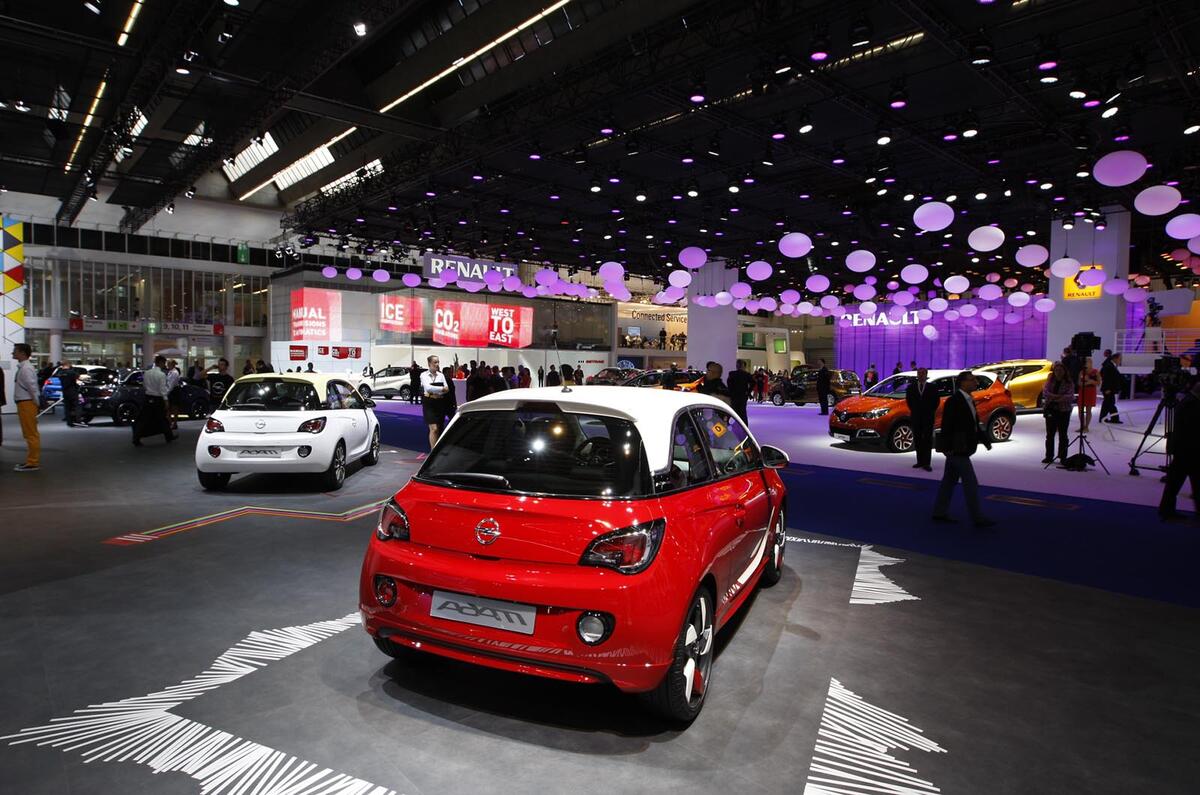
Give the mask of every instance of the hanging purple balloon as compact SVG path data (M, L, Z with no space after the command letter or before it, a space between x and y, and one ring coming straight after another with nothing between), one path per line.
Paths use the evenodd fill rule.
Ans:
M486 284L490 287L495 286L498 288L502 285L504 278L503 272L496 270L486 270L483 277ZM555 278L557 279L557 274L555 274Z
M801 296L797 290L792 289L788 289L780 292L780 299L785 303L794 305L800 302Z
M1187 240L1200 235L1200 214L1192 213L1184 213L1169 220L1166 225L1165 230L1170 237L1181 240Z
M964 304L959 307L959 314L965 318L972 318L979 312L978 307L973 304Z
M336 278L338 273L337 269L333 266L328 265L323 267L321 272L323 277L327 279L331 279Z
M816 293L824 292L830 288L830 281L828 277L822 274L812 274L806 279L805 286L808 291Z
M762 281L770 278L773 272L772 266L766 262L759 259L748 264L745 270L747 278L753 281Z
M421 278L418 274L412 273L406 273L401 278L402 283L409 288L415 288L421 285Z
M1047 298L1041 298L1034 302L1034 309L1038 312L1043 313L1047 313L1051 311L1056 307L1056 303L1053 299Z
M861 301L869 300L876 295L876 289L872 286L865 283L854 288L853 293L855 298Z
M351 266L347 269L345 274L347 279L354 281L361 279L363 274L360 268Z
M775 299L768 296L760 299L759 304L762 308L768 311L774 311L778 305Z
M914 295L906 291L896 293L892 298L893 302L897 305L904 307L912 304L916 300Z
M1103 287L1103 291L1107 294L1112 295L1121 295L1129 289L1129 281L1125 278L1119 277L1116 277L1106 282Z
M747 303L746 299L740 298L736 298L732 303L732 305L735 309L740 311L745 309Z
M944 287L948 292L960 294L965 293L970 287L970 282L966 277L959 275L953 275L944 280Z
M1004 322L1010 325L1014 325L1022 321L1022 316L1015 313L1010 312L1004 316Z
M948 309L943 315L946 321L952 322L958 320L960 316L959 310L953 309Z
M940 335L936 327L931 325L924 325L921 330L922 335L928 340L933 341L938 339Z
M521 291L523 296L527 298L533 298L537 297L537 291L536 287L532 285L524 286Z
M989 283L998 283L1001 279L1001 275L996 272L991 272L986 275L985 280Z
M948 302L944 299L940 297L931 299L928 303L928 307L931 311L939 313L945 311L948 307Z
M515 275L510 275L505 277L502 282L504 289L514 292L522 289L523 284L519 276Z
M1132 288L1125 291L1123 295L1125 300L1130 303L1141 303L1146 301L1149 297L1149 291L1144 288Z
M1096 162L1092 170L1093 178L1101 184L1111 187L1117 187L1131 184L1143 176L1148 166L1146 158L1141 154L1132 150L1119 150L1105 155Z
M1094 268L1085 270L1078 274L1077 278L1080 285L1087 287L1102 285L1106 279L1104 271L1098 268Z
M1136 210L1143 215L1152 216L1158 216L1170 213L1181 203L1182 195L1176 188L1168 185L1156 185L1144 189L1135 196L1134 205Z
M940 231L950 226L954 219L954 209L944 202L930 201L921 205L914 211L913 220L916 226L926 231Z
M428 280L427 285L432 288L439 289L443 288L447 285L442 278L438 277L434 277Z
M804 256L812 250L813 246L812 240L806 234L798 232L793 232L785 235L778 241L778 248L781 254L790 258L796 258Z
M556 271L551 269L541 269L535 273L534 278L536 284L542 286L548 286L552 284L558 279L558 275Z
M471 293L477 293L484 289L486 285L482 282L474 281L459 282L459 286Z
M859 305L859 314L866 316L871 316L875 314L878 308L875 302L868 300L864 300Z
M624 268L621 264L614 261L605 261L599 268L597 272L598 277L603 281L620 281L624 276Z
M906 266L900 271L900 278L907 283L911 285L918 285L925 281L929 275L929 270L923 265L914 263Z
M438 277L445 283L450 284L458 282L459 275L456 269L452 268L445 268L438 273Z
M876 263L876 256L870 251L863 249L857 249L849 253L845 259L845 263L848 269L857 273L864 273L872 269Z
M685 270L674 270L669 273L668 280L670 285L680 288L685 288L689 286L693 279L692 274Z
M700 247L691 246L683 249L679 252L678 259L680 264L689 269L697 269L702 267L707 261L707 253Z
M989 322L997 319L1000 315L999 311L992 307L987 307L980 311L980 317L984 320Z
M1021 265L1027 267L1036 267L1041 265L1046 262L1049 256L1049 252L1045 247L1038 244L1029 244L1020 247L1016 252L1015 257L1016 261Z
M831 309L840 304L838 297L832 294L823 296L820 300L820 307L827 309Z
M982 285L979 289L978 295L981 300L992 301L999 299L1003 294L1002 288L996 284L988 284Z

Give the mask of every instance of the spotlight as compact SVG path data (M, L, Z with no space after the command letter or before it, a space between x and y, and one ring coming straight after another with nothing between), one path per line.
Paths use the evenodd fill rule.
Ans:
M390 212L394 212L398 211L398 200L394 196L389 199L387 206L387 210Z
M1036 67L1039 72L1050 72L1055 70L1059 67L1058 53L1057 48L1050 44L1044 43L1038 53L1036 59Z
M902 197L905 202L910 202L915 200L915 194L911 193L907 193Z
M963 126L961 132L962 138L972 138L978 135L979 129L978 119L974 113L969 111L965 117Z
M773 68L774 75L780 76L784 75L791 71L793 67L791 60L786 52L781 51L776 58Z
M942 135L942 140L946 142L952 142L957 140L959 136L957 129L952 125L948 124L943 128Z
M897 110L907 107L908 101L907 93L902 83L898 83L892 88L889 99L889 105L892 109Z
M224 44L231 40L233 37L235 29L232 21L226 20L222 32L218 34L217 40L219 44Z
M1185 123L1183 130L1183 135L1193 135L1200 131L1200 114L1192 113Z
M626 142L625 146L626 156L634 156L640 153L640 143L636 136L631 136Z
M1067 216L1062 222L1062 228L1066 230L1072 230L1075 224L1073 218Z
M772 124L770 136L772 140L783 140L786 136L786 125L784 121L781 117L777 117Z
M1084 179L1090 176L1089 166L1085 163L1080 163L1077 167L1075 174L1076 178Z
M810 117L810 113L807 108L803 108L799 114L797 131L802 135L810 133L815 128Z
M1119 125L1114 131L1113 138L1114 142L1125 142L1130 140L1131 136L1131 128L1127 125Z
M644 185L637 190L634 197L636 201L640 203L646 201L648 197Z
M707 152L710 156L716 157L720 157L720 141L718 136L714 135L710 140L708 145Z
M834 165L843 165L846 161L846 156L845 151L840 145L834 149L831 161Z
M694 179L687 184L686 195L691 198L696 198L699 194L699 189L698 184Z
M987 200L988 195L985 191L980 191L974 194L975 200L980 201Z
M175 210L175 206L174 203L170 203L165 207L167 214L173 214Z
M611 184L618 184L621 182L621 178L618 169L614 166L606 180Z
M693 83L689 96L689 101L694 104L701 104L705 101L706 97L705 85L703 79L696 79Z
M877 132L876 144L880 146L885 146L891 143L892 139L891 129L884 127L880 127Z
M681 164L690 165L695 162L695 157L693 148L689 145L681 157Z
M993 60L994 52L993 47L988 41L982 40L972 45L970 52L971 64L977 66L983 66L989 64Z
M772 167L775 165L774 158L774 151L772 145L768 144L766 149L760 160L761 164L768 167Z
M1098 231L1104 231L1107 227L1107 223L1106 218L1103 214L1095 221L1095 229Z
M196 190L195 186L190 186L184 193L185 197L189 199L194 198L195 194L196 194Z
M599 134L606 136L614 135L616 131L615 123L611 115L608 115L603 121L599 129Z
M1044 191L1049 190L1053 188L1053 183L1048 181L1039 184L1039 189Z
M598 193L602 191L602 186L600 180L593 176L589 184L589 191L593 193Z
M98 195L96 187L92 187L88 194L88 199L91 201L98 201ZM171 205L171 209L168 210L168 212L173 212L173 205Z
M584 144L580 144L574 151L574 162L579 165L587 164L589 158L586 146Z
M353 28L354 32L357 36L361 38L367 36L367 26L365 22L360 21L353 24Z
M870 21L867 16L864 15L859 17L851 24L849 34L851 46L855 48L864 47L870 43L873 31Z
M102 5L101 0L84 0L83 6L93 14L98 15L102 13Z
M746 185L751 185L756 183L756 179L752 172L748 171L743 174L741 178L741 182Z
M25 113L30 111L30 106L20 99L17 99L13 104L13 106L17 111Z
M944 198L947 203L953 203L958 199L957 194L951 193Z
M274 252L274 256L278 259L283 259L284 253L281 249L277 248Z
M1111 118L1116 115L1119 111L1119 106L1115 105L1110 105L1101 113L1101 117L1106 119Z
M809 50L809 57L812 62L819 63L826 61L830 56L830 47L828 37L823 33L818 33L814 37Z
M727 187L728 192L733 194L737 194L740 190L740 186L736 179L730 181Z
M1131 85L1145 78L1146 62L1143 54L1135 51L1126 66L1125 73L1126 83Z

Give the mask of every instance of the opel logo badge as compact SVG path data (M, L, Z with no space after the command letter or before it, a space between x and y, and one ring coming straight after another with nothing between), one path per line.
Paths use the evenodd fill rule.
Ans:
M493 518L488 517L479 522L475 528L475 536L478 543L485 546L492 544L501 534L498 522Z
M266 427L266 421L262 419L257 419L254 424L256 429L261 430Z

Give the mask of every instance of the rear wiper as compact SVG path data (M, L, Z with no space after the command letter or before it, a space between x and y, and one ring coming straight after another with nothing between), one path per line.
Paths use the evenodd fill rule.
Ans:
M508 479L501 475L486 473L464 472L444 472L429 477L434 480L441 480L449 483L462 482L469 483L474 482L500 486L506 489L512 489Z

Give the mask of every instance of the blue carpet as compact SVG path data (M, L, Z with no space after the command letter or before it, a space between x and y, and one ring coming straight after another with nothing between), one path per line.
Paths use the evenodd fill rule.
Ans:
M967 519L961 489L956 490L950 512L961 520L956 524L934 523L929 519L938 483L934 481L794 464L782 473L789 490L789 526L794 529L889 547L1193 607L1200 607L1200 577L1195 573L1200 556L1200 528L1194 523L1161 523L1153 508L1112 502L981 487L984 512L998 523L995 527L976 531ZM420 417L394 412L378 412L384 444L417 451L427 451L427 431ZM1080 473L1080 478L1097 478L1096 473ZM935 458L935 470L942 464Z

